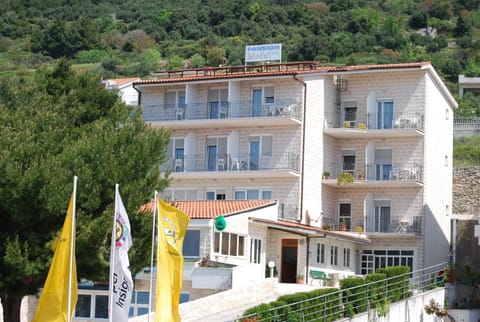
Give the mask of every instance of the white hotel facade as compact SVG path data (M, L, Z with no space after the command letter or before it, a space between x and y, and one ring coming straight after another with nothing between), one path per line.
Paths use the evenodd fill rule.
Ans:
M168 162L161 171L172 170L170 187L163 193L164 198L175 200L242 200L255 199L276 200L278 207L277 223L257 222L275 230L265 242L262 251L264 261L273 258L282 262L284 254L279 254L283 230L288 237L291 229L311 227L317 234L323 230L354 245L351 249L352 263L347 267L350 274L372 273L378 266L409 265L415 270L449 260L452 199L452 154L453 112L457 104L430 63L424 62L403 64L326 67L314 62L293 63L197 69L165 72L154 79L136 81L133 86L139 93L139 102L144 120L153 126L169 128L172 134L168 152ZM321 256L338 256L338 248L323 249L318 240L305 233L297 245L307 259L298 263L304 273L315 264L321 267ZM353 183L336 183L340 173L352 173ZM324 268L334 270L337 263L327 260ZM340 223L346 223L346 231L340 231ZM355 237L369 242L355 242ZM324 172L330 172L329 178L324 178Z

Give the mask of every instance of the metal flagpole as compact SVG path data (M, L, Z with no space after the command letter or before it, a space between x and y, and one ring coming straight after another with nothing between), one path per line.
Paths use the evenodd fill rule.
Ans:
M148 318L148 322L150 322L151 313L152 305L153 283L153 274L154 256L155 234L156 215L158 211L157 206L157 196L158 192L156 191L155 190L154 201L153 221L152 228L152 240L151 253L150 274L149 297Z
M68 299L67 314L67 318L70 322L72 319L71 313L72 307L71 309L72 291L72 275L74 250L75 230L75 223L76 201L76 193L77 181L78 177L74 176L73 200L72 211L72 218L70 242L70 248L69 271L69 284Z
M115 271L115 241L116 233L115 235L116 227L116 221L117 203L119 190L119 186L118 182L115 186L115 196L114 211L112 231L111 240L111 245L110 268L109 291L109 321L112 322L113 314L113 275Z

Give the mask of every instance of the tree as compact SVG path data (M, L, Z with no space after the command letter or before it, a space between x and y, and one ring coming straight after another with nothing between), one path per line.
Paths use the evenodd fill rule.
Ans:
M155 190L161 191L168 185L168 179L160 176L159 166L165 162L169 133L165 130L155 130L144 123L137 111L122 104L116 94L102 89L97 78L87 74L75 74L66 60L62 60L52 69L41 68L33 77L11 77L0 82L0 174L0 260L0 292L6 322L19 321L19 306L21 297L27 294L35 294L38 288L43 286L52 256L52 242L62 226L72 188L73 176L78 175L77 202L77 227L76 252L78 277L94 280L107 280L108 273L111 223L113 217L114 187L118 182L130 218L134 245L130 252L131 270L135 272L148 265L151 233L151 217L136 213L136 209L153 196Z

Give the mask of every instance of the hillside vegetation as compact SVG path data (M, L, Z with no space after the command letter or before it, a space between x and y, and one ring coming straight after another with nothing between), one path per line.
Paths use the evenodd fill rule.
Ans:
M281 43L283 62L314 60L333 65L408 62L415 61L431 61L454 95L458 91L456 85L459 74L480 76L480 2L476 0L335 0L313 1L291 0L179 0L173 1L111 0L5 0L0 2L0 75L25 74L45 63L50 64L61 57L69 57L78 69L91 71L104 78L127 76L146 76L160 70L225 65L243 65L245 45L272 43ZM478 100L474 97L458 98L461 107L456 113L464 116L480 116Z

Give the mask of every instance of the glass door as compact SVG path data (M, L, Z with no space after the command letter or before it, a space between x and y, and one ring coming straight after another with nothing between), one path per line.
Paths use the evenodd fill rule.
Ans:
M262 115L262 89L253 89L252 94L252 115L253 117Z
M215 145L209 145L207 148L207 170L210 171L216 171L217 153L217 146Z
M257 170L259 167L259 154L260 142L258 141L251 141L250 144L250 149L249 166L250 170Z
M379 130L380 129L390 129L392 128L393 120L393 102L389 101L379 101L377 105L377 109L378 117L377 121Z

